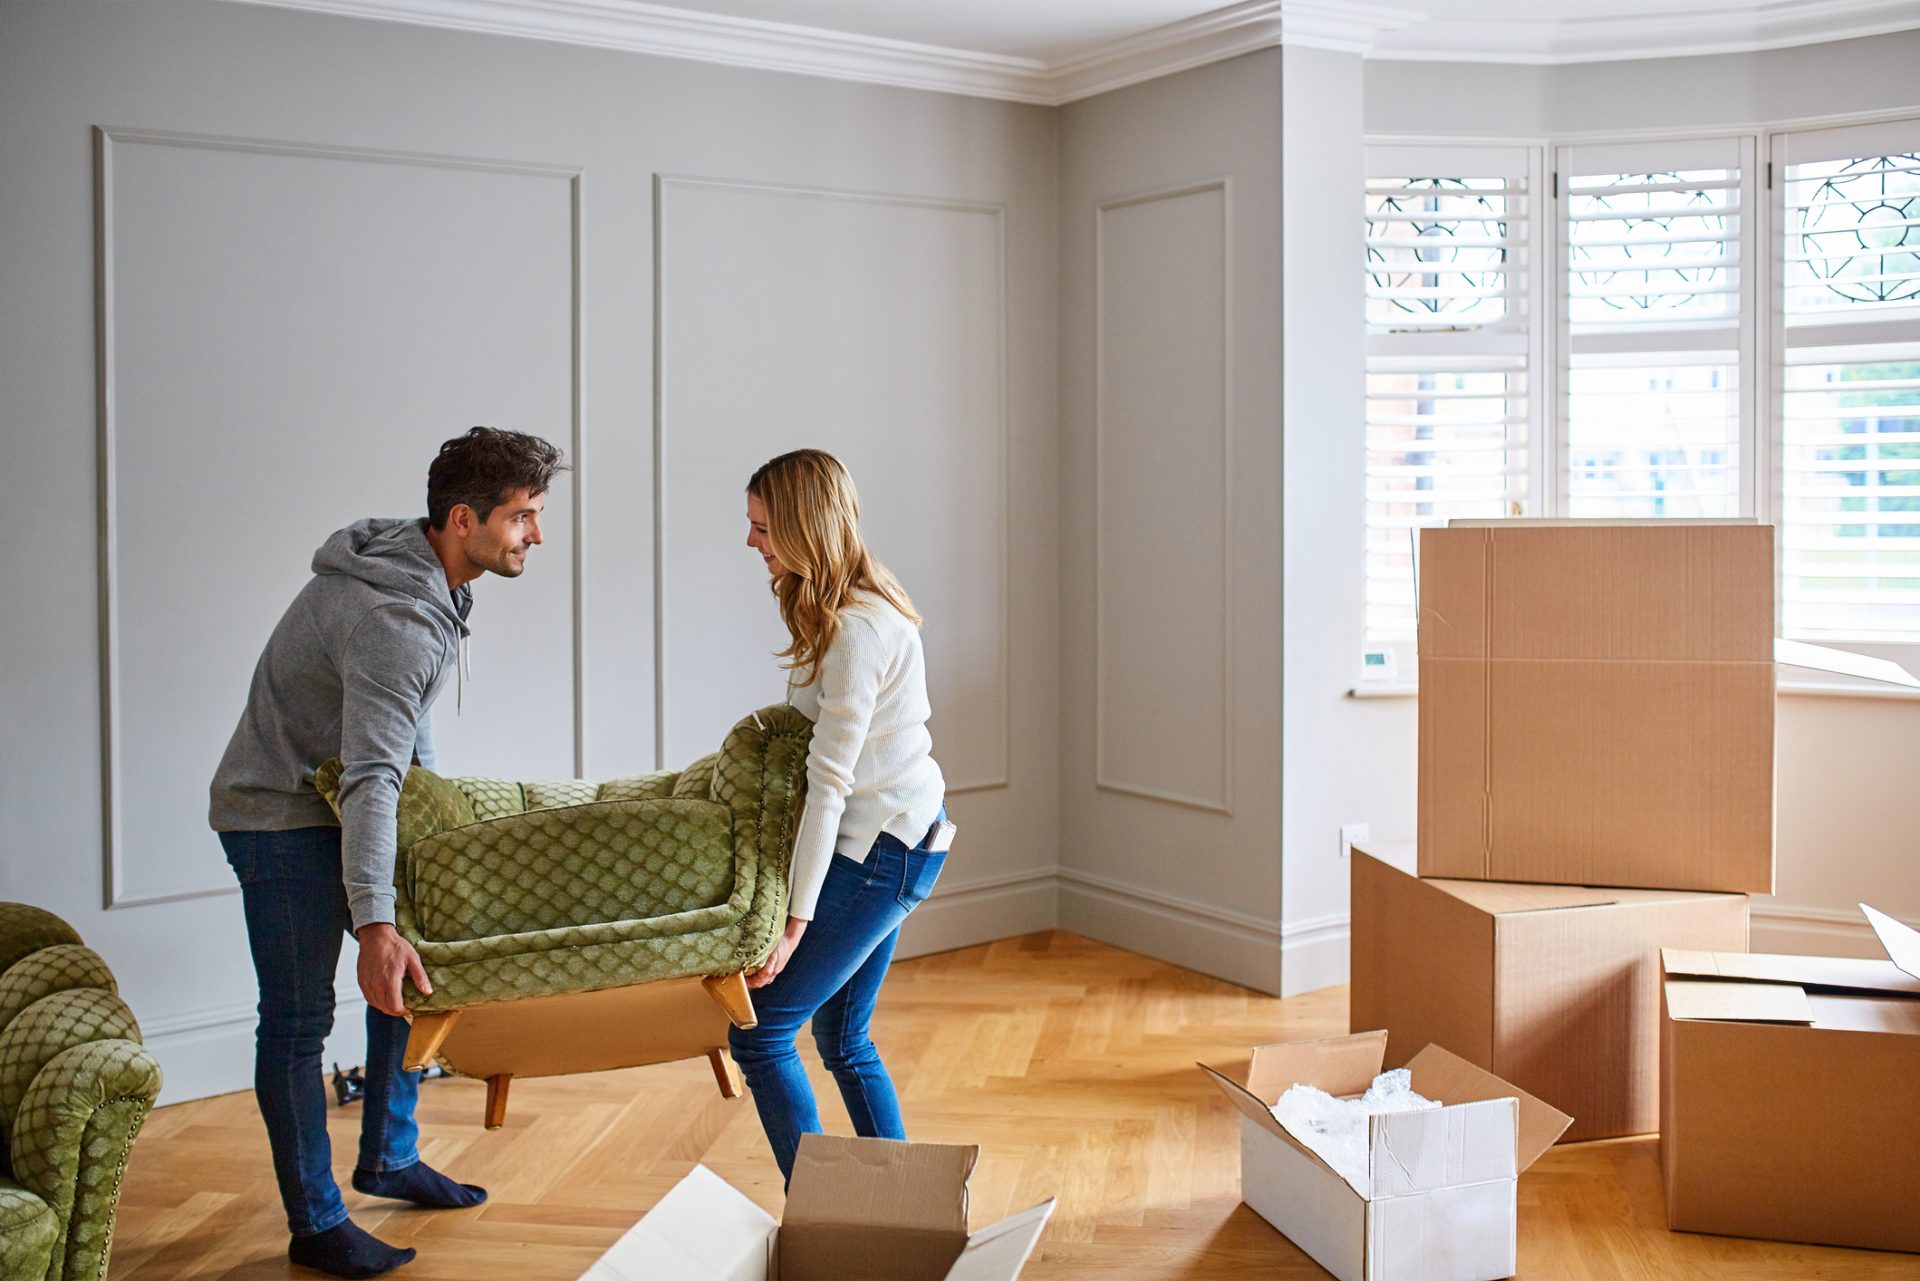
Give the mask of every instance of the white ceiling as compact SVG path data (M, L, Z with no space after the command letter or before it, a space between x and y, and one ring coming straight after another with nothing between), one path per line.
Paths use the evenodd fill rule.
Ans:
M245 2L499 34L552 40L1053 105L1202 63L1281 43L1339 49L1379 58L1549 64L1756 50L1920 28L1920 0L1245 0L1222 7L1216 0L671 0L241 0Z

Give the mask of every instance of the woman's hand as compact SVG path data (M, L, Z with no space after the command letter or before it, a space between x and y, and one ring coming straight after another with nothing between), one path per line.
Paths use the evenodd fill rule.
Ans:
M783 934L762 966L747 976L747 984L750 989L758 989L771 983L783 971L808 924L807 920L790 917Z

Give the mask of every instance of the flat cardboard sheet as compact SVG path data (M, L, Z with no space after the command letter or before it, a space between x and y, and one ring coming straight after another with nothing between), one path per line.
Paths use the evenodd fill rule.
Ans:
M774 1218L703 1165L697 1165L581 1277L579 1281L662 1281L663 1277L691 1281L766 1281L769 1245L778 1225Z
M1813 1011L1804 988L1790 984L1706 981L1669 978L1666 982L1665 996L1670 1017L1675 1019L1807 1024L1814 1023Z
M1920 995L1920 980L1905 973L1890 962L1863 959L1751 953L1727 953L1663 947L1661 960L1668 976L1718 978L1799 985L1803 988Z
M1909 977L1920 980L1920 933L1888 915L1868 905L1859 904L1893 964Z
M1423 529L1420 547L1419 857L1422 876L1578 885L1747 892L1771 891L1773 844L1773 529L1754 524L1565 522Z

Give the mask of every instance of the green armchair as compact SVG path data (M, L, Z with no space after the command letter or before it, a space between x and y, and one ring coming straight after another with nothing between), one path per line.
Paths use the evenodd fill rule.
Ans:
M727 1023L752 1026L752 1006L743 975L769 955L785 924L790 857L803 802L811 722L790 706L757 711L732 729L720 750L683 769L606 782L519 783L487 778L443 778L416 766L405 778L399 816L395 925L419 953L434 991L407 990L410 1068L436 1059L453 1071L488 1080L488 1127L503 1123L508 1083L515 1077L552 1075L704 1056L710 1059L723 1093L734 1098L741 1088L724 1050ZM331 761L315 775L318 789L337 803L339 764Z
M0 1138L0 1281L92 1281L105 1276L122 1177L133 1142L161 1087L160 1066L141 1043L138 1027L104 961L60 917L28 905L0 902Z

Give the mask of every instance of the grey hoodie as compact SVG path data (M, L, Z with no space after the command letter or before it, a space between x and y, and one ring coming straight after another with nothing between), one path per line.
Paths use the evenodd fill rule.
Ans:
M210 823L216 831L277 831L324 825L341 825L343 876L354 928L393 920L397 798L409 763L434 764L427 711L458 662L470 592L450 592L444 568L426 537L424 519L374 519L360 521L333 534L313 556L313 575L277 624L253 673L247 704L211 784ZM343 760L340 821L312 785L317 767L336 754Z

